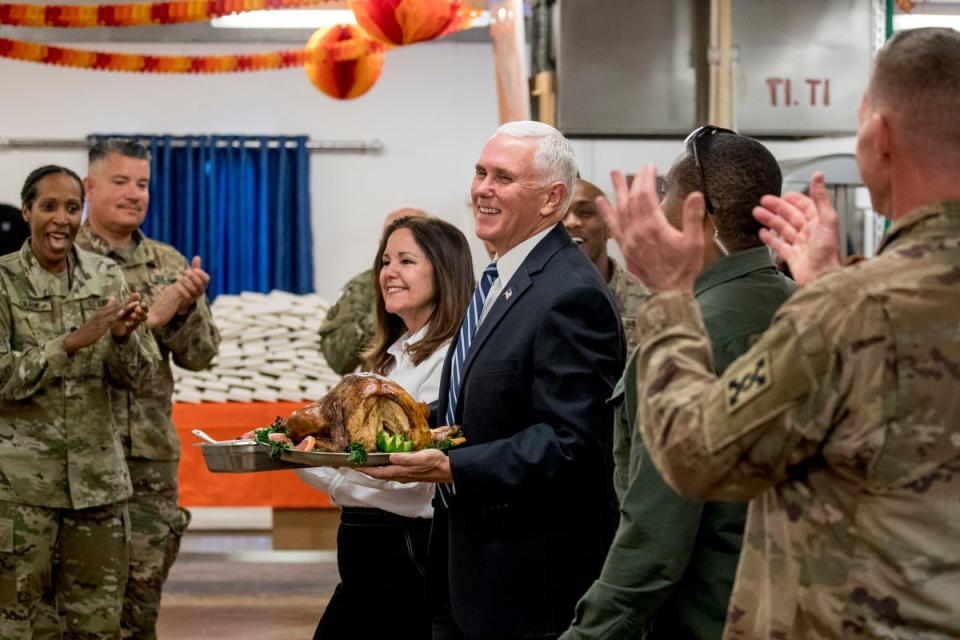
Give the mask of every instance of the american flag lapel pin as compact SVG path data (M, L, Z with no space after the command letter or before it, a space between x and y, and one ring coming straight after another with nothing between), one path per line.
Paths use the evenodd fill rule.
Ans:
M504 292L504 296L505 300L509 300L512 295L512 290L513 289L509 288Z

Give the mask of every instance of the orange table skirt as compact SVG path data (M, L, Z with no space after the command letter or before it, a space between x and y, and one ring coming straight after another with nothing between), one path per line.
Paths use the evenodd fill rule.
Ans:
M202 429L216 440L226 440L234 438L253 428L269 425L278 416L286 417L294 410L308 403L210 403L198 404L174 403L173 417L181 444L181 458L179 469L180 501L185 507L240 507L263 506L286 508L332 508L331 501L327 495L309 486L295 475L293 471L278 471L251 473L212 473L207 470L200 448L193 445L201 441L191 433L191 429Z

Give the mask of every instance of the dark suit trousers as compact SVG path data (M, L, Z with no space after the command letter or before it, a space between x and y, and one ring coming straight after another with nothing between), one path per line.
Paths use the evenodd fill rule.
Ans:
M343 509L337 540L338 565L341 581L329 603L315 632L314 640L428 640L430 636L430 607L426 596L425 569L430 520L398 516L378 509L348 507Z
M465 636L454 620L450 608L450 603L447 566L447 555L449 551L447 511L435 502L434 517L430 534L428 568L428 595L433 609L432 636L433 640L554 640L559 634L537 636L499 636L492 638Z

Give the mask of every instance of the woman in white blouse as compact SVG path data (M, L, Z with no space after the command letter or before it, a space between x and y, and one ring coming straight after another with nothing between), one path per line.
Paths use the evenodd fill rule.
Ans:
M354 469L318 468L297 471L304 480L328 493L342 509L337 541L338 566L341 580L315 632L314 639L362 638L431 638L431 608L426 598L425 565L435 484L431 483L404 484L374 479ZM372 273L381 294L376 301L378 329L364 357L368 368L397 382L416 400L430 404L437 402L442 364L451 341L457 331L474 289L471 254L465 236L455 227L439 219L418 217L398 219L384 230Z

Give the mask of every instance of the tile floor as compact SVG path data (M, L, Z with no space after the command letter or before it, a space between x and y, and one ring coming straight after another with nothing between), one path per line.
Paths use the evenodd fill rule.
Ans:
M188 532L183 541L180 554L165 585L158 629L159 640L309 640L320 616L338 581L335 553L328 551L272 551L269 533L234 533Z

